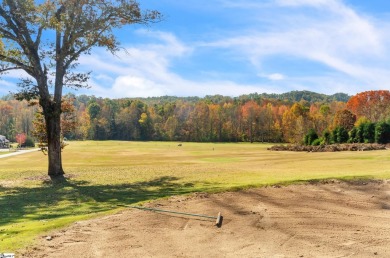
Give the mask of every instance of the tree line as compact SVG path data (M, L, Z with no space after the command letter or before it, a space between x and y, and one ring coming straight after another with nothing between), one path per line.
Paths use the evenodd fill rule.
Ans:
M63 113L63 121L72 125L73 129L62 133L65 138L73 140L125 140L158 141L229 142L281 142L313 144L348 141L367 142L377 141L375 128L383 127L386 132L390 116L390 91L372 91L360 93L351 97L345 94L337 94L330 96L304 91L297 91L283 94L255 94L243 95L235 98L218 95L202 97L189 97L185 98L175 97L133 98L113 99L82 95L78 96L69 94L64 97L74 108ZM38 106L31 106L25 101L21 102L14 100L12 96L5 96L0 101L0 133L14 141L16 133L25 133L31 137L37 120L42 119ZM371 138L365 138L361 135L375 135ZM383 133L381 137L387 139L387 134Z
M322 132L322 136L319 135L316 130L312 129L304 136L304 145L319 145L337 143L373 143L386 144L390 142L390 121L389 110L390 96L389 91L366 91L358 94L352 97L347 103L345 109L337 111L333 120L333 127L331 127Z

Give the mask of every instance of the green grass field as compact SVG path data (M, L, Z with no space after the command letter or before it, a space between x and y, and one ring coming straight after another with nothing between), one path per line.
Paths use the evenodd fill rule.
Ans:
M263 144L231 143L183 143L182 148L171 142L124 142L106 141L100 142L87 141L83 142L70 142L63 152L63 165L68 177L66 181L53 183L47 179L47 157L39 151L12 157L0 159L0 252L15 252L31 243L35 237L55 228L62 227L75 221L113 212L122 204L133 204L174 195L203 191L213 192L276 184L285 184L315 179L338 178L342 179L357 178L374 178L379 179L390 178L390 156L388 151L321 153L274 152L266 150L270 145Z

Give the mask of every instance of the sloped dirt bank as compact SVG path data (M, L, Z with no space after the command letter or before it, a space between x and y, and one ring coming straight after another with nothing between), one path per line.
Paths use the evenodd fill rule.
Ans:
M67 229L51 233L51 241L46 236L38 239L37 245L24 250L18 257L176 257L390 257L390 180L342 182L335 180L329 180L319 183L263 188L216 194L196 194L189 196L174 197L148 204L149 207L186 212L200 213L215 216L220 211L224 217L222 228L214 227L214 221L162 214L134 209L126 209L114 215L76 223Z

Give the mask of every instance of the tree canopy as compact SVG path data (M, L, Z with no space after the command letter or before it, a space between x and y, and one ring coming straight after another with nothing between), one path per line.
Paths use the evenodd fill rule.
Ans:
M217 96L207 96L203 98L181 97L173 97L133 98L113 99L82 95L78 96L71 94L64 96L75 106L74 110L63 108L62 117L66 117L67 124L62 126L64 136L70 140L136 140L175 141L232 142L243 141L266 142L283 142L300 143L307 134L314 135L314 131L320 139L308 138L309 143L328 144L335 140L340 141L345 139L345 132L350 133L349 140L353 142L370 142L375 137L380 140L373 140L384 143L390 140L387 126L390 122L390 112L383 113L385 123L375 124L377 131L373 126L372 122L364 116L355 115L351 110L346 109L346 103L336 101L322 102L309 102L301 101L293 103L277 98L261 98L254 100L247 95L237 97ZM8 96L0 100L0 132L13 141L16 133L24 132L31 136L31 128L35 128L34 113L38 107L28 107L26 102L17 102ZM75 128L75 130L66 130L66 128ZM33 120L34 126L30 125Z
M25 99L27 100L38 99L46 124L46 130L48 142L49 170L49 175L53 176L62 175L64 172L62 168L60 136L60 119L63 87L85 87L88 80L88 73L80 73L75 70L79 57L84 54L89 54L93 47L103 47L114 54L120 47L120 43L115 35L114 30L133 24L149 24L160 20L161 16L158 11L150 10L142 11L139 3L134 0L47 0L43 1L25 0L3 0L0 5L0 72L4 73L13 70L23 70L27 75L19 82L20 90L16 95L19 100Z

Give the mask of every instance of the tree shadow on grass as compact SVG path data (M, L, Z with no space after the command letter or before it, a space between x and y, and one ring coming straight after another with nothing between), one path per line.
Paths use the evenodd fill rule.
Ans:
M115 208L119 205L127 205L169 196L190 193L195 191L193 184L189 183L184 184L176 182L180 179L175 177L164 176L148 181L110 185L93 185L86 181L81 181L63 178L43 182L43 186L31 188L27 187L0 187L3 194L0 194L0 226L4 226L11 223L36 220L35 221L53 219L69 216L75 216L89 214L111 210Z

